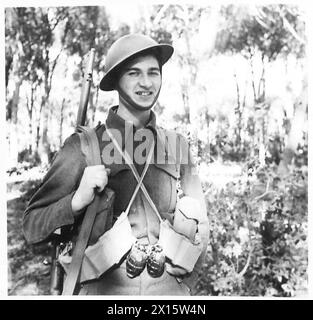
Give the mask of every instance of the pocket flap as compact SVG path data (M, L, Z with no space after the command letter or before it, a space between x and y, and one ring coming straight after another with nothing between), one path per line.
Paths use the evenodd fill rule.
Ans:
M114 176L120 172L124 170L131 170L129 166L128 165L124 163L118 164L113 163L111 164L106 164L105 167L111 170L110 172L110 176Z
M159 164L155 163L154 165L158 168L162 170L176 179L180 178L179 177L179 166L176 164Z

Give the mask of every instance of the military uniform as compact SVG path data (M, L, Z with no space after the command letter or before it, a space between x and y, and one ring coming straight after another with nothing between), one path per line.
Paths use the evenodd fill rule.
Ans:
M177 200L177 181L180 180L182 191L187 195L199 200L202 206L201 212L206 212L203 195L199 179L195 172L195 166L191 156L188 144L185 139L178 135L184 143L173 151L166 142L168 132L157 126L155 114L151 111L150 119L144 128L137 129L132 124L127 122L116 113L118 107L111 107L105 125L96 126L96 132L102 157L102 162L110 171L107 187L114 191L115 195L113 213L112 217L106 219L103 214L106 210L108 205L108 193L104 191L100 194L101 200L88 244L90 246L96 243L101 235L111 228L114 223L127 206L136 187L137 182L129 166L125 162L117 163L106 163L106 148L110 142L106 134L108 128L114 134L114 129L121 133L121 147L131 153L137 171L140 175L145 165L137 162L134 153L141 142L134 138L136 134L140 134L140 130L150 130L155 143L154 158L147 171L143 182L162 219L172 223ZM29 243L36 243L48 240L56 229L61 228L64 234L70 234L74 240L82 221L83 213L78 217L73 214L71 204L73 196L79 185L87 164L81 149L81 143L78 134L73 134L66 141L53 162L51 167L39 188L30 201L24 215L23 224L24 235ZM125 259L118 265L108 270L97 279L83 283L80 288L79 294L124 295L189 295L195 284L198 273L205 257L208 240L208 220L206 214L199 218L198 229L203 246L202 253L192 272L184 276L175 275L175 266L171 266L171 274L164 272L161 277L153 278L148 274L146 269L137 277L128 279L125 269ZM158 242L160 230L160 222L143 193L140 189L131 206L128 217L132 232L136 239L143 243L154 244ZM164 63L172 53L170 46L164 45L166 55L162 58ZM125 58L121 57L109 67L109 71L117 67ZM107 81L102 81L100 87L104 90L112 90ZM129 145L133 146L132 150L128 150ZM152 141L147 142L150 146Z

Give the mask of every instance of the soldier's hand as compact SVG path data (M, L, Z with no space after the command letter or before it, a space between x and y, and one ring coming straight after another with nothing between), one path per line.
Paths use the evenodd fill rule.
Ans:
M108 182L108 176L110 172L110 169L106 169L104 165L98 165L96 166L90 166L85 168L80 184L73 197L71 202L73 214L79 214L81 210L90 204L93 200L95 196L96 191L100 192L104 189Z

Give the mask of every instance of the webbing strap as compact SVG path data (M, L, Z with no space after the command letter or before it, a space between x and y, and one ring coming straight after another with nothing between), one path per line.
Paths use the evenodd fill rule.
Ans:
M138 172L135 166L132 162L127 152L123 152L120 146L108 128L106 128L106 131L113 142L117 149L131 169L138 183L137 186L138 189L141 188L147 200L152 208L155 212L160 221L162 221L162 219L158 211L145 186L142 181L140 184L140 177ZM155 143L153 139L153 145L150 151L153 150ZM150 159L149 163L152 160Z
M151 161L154 149L154 140L153 142L148 155L147 158L145 166L141 176L137 182L138 182L136 187L134 191L131 199L126 210L126 215L128 215L129 211L134 200L139 190L143 183L143 180L147 171L148 168Z
M81 132L80 133L81 145L81 149L84 155L85 155L87 166L97 165L101 165L101 161L99 145L98 140L96 133L94 129L85 129L84 127L80 127Z
M73 295L76 285L77 281L80 271L85 250L87 246L89 238L91 233L100 199L100 196L96 193L94 199L88 207L85 213L80 232L79 233L72 257L72 261L69 268L69 271L65 280L62 295ZM86 157L87 166L94 165L101 165L100 151L99 146L98 140L94 129L81 130L83 131L79 135L81 139L81 146L82 150Z

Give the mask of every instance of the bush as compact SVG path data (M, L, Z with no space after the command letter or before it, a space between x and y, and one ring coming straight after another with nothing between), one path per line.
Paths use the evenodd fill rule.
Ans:
M228 184L221 190L216 189L213 185L207 183L205 187L210 223L210 241L206 264L204 265L198 285L198 294L211 295L271 296L288 297L297 295L306 291L307 269L307 172L298 168L292 168L290 174L283 178L278 176L274 165L261 168L255 164L247 166L242 177L236 181Z
M21 163L26 162L30 164L30 167L34 167L39 165L41 162L40 156L39 155L37 151L36 151L32 153L28 150L30 149L25 149L18 153L18 163Z

